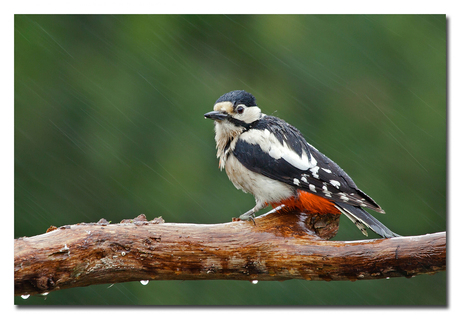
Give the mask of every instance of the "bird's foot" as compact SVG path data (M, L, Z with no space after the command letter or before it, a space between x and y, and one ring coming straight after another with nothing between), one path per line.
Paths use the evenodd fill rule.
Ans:
M255 226L256 224L254 219L255 217L255 213L251 210L247 212L241 215L240 215L238 219L241 220L246 221L251 220Z

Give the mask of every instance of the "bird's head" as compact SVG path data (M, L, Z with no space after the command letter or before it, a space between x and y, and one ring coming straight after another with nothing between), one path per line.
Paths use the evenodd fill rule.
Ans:
M232 91L223 95L215 102L214 111L204 114L205 118L208 118L214 120L216 124L216 131L218 126L222 126L223 129L233 131L242 132L246 127L246 129L254 122L260 119L262 115L260 108L256 105L255 97L251 94L243 90L235 90L237 91Z
M221 157L224 153L230 142L234 141L238 136L252 127L263 115L260 109L256 104L255 97L251 94L243 90L236 90L223 95L215 102L214 110L203 115L207 118L214 120L216 133L215 138L217 149L217 156ZM221 169L226 163L221 163Z

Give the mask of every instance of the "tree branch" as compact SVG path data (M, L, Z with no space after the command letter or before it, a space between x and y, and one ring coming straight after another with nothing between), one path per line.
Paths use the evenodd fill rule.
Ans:
M149 222L142 215L133 220L125 220L118 224L110 224L104 220L94 223L50 228L47 233L29 238L23 237L15 240L15 295L34 294L48 292L55 290L99 284L146 280L182 280L215 279L252 280L280 280L295 279L318 280L361 280L404 276L411 277L420 274L432 274L446 269L446 232L426 235L385 239L350 241L325 241L338 231L339 215L310 215L298 212L285 212L281 211L258 216L255 226L252 222L236 222L208 225L164 223L161 217Z

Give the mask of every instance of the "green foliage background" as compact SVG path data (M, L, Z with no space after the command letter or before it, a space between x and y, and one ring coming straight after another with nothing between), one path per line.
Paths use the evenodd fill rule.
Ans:
M446 230L446 15L58 15L15 15L15 238L43 233L48 227L96 221L103 217L115 223L144 213L150 220L160 215L168 222L207 223L227 222L254 206L253 197L236 190L217 166L212 122L203 117L220 95L235 89L244 89L254 94L263 112L281 117L301 130L308 141L335 161L352 177L359 187L376 200L388 213L376 216L392 230L403 235L416 235ZM116 304L181 305L446 305L446 273L431 276L355 282L310 282L306 281L260 282L256 285L243 281L152 281L146 286L136 283L94 286L55 292L45 297L15 298L16 304L112 305ZM343 218L337 240L364 239L359 230Z

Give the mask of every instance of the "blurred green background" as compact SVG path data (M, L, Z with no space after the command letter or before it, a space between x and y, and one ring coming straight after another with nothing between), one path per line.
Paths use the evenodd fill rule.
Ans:
M340 165L354 180L359 187L377 201L388 214L373 214L395 232L404 235L416 235L446 230L446 15L55 15L15 15L15 237L40 235L51 225L59 226L83 222L96 222L102 217L115 223L144 213L149 220L161 215L167 222L200 223L223 223L245 212L254 205L253 197L235 189L224 172L218 171L212 121L204 119L203 114L211 110L216 99L230 90L243 89L254 94L264 113L278 116L300 129L308 141ZM137 282L66 290L51 293L46 297L15 298L15 304L79 305L84 304L113 305L117 304L178 305L446 305L446 273L412 278L349 282L312 282L297 280L282 282L206 281L151 281L146 287ZM365 239L351 222L342 217L341 229L334 240Z

